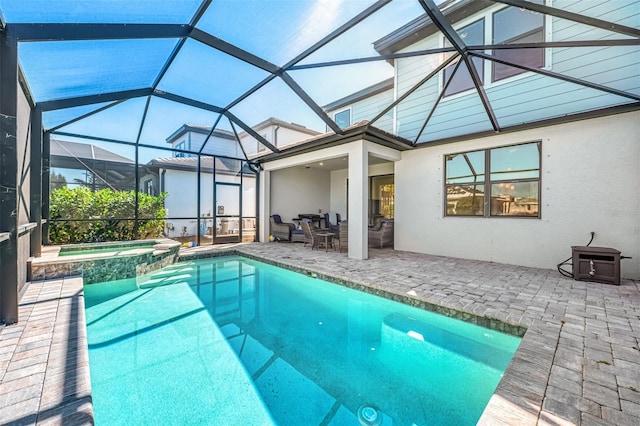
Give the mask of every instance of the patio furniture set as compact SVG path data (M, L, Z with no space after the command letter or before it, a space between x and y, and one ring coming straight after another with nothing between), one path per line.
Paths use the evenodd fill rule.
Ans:
M341 220L340 214L336 213L336 224L332 224L328 212L323 216L302 214L292 220L299 222L299 226L293 223L283 222L280 215L274 214L270 218L272 241L304 242L304 247L310 245L312 249L317 248L324 248L326 252L330 248L342 252L343 248L348 250L348 220ZM393 247L394 241L394 219L382 219L368 229L368 236L369 246L378 248ZM324 227L321 227L322 221L324 221ZM316 222L319 226L314 226Z

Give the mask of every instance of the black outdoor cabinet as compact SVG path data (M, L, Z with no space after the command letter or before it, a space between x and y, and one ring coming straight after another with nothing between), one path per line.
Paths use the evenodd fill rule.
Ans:
M573 271L574 279L578 280L598 282L611 284L620 285L620 251L612 248L600 247L576 246L572 246Z

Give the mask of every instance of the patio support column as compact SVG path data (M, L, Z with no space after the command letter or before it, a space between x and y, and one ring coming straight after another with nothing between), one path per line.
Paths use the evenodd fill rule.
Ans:
M50 222L49 224L50 182L50 133L46 132L43 136L42 141L42 182L41 187L42 191L42 195L41 199L42 203L41 213L42 223L42 244L50 244L49 231Z
M38 224L31 234L31 240L30 244L31 256L37 257L41 257L42 239L42 143L43 139L42 124L42 109L37 106L32 109L31 126L31 140L30 197L30 222Z
M17 40L6 25L0 33L0 189L0 235L4 236L0 240L0 322L7 325L16 323L18 319L18 221L20 206L18 196L18 174L17 127L16 121L17 109L18 68L17 53ZM7 235L8 239L4 240Z
M197 183L196 189L197 193L196 204L197 215L196 224L196 242L197 246L201 246L201 233L200 229L202 212L201 214L201 155L197 155L197 171L196 175ZM191 136L189 133L189 137Z
M267 170L261 170L259 174L258 184L259 200L258 210L259 212L258 241L263 242L269 242L270 224L269 217L270 219L270 176L271 172Z
M360 140L349 144L348 168L348 257L362 260L368 258L368 222L367 218L368 180L368 150L364 140Z

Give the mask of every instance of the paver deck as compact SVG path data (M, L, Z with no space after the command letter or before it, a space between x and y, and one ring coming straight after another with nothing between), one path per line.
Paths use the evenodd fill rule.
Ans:
M184 249L183 257L200 256L207 251L231 250L287 267L305 271L375 293L421 306L429 306L443 312L497 328L506 323L514 330L527 328L522 342L480 421L488 425L640 425L640 283L625 279L620 286L578 281L563 277L557 271L388 250L370 249L370 259L363 261L349 259L345 253L312 250L297 243L255 243L235 246ZM89 379L81 278L67 278L31 284L21 301L19 324L0 329L0 423L33 424L91 424L93 420Z

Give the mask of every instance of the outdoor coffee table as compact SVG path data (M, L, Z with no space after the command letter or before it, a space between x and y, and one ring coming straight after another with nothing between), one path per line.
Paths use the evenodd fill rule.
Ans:
M324 237L325 252L329 251L328 250L328 243L331 242L332 242L332 237L336 235L335 233L323 232L315 234L320 237Z

